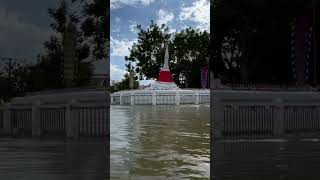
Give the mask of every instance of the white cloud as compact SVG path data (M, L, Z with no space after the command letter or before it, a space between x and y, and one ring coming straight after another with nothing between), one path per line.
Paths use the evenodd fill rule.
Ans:
M174 28L170 28L169 31L169 33L174 33L178 30Z
M120 31L120 27L118 25L117 27L113 27L111 30L112 33L119 33Z
M188 20L196 22L197 23L198 23L197 29L198 28L201 30L205 30L209 31L210 29L210 1L208 0L200 0L193 2L191 6L184 6L182 7L179 15L179 19L182 20Z
M146 6L154 2L156 0L110 0L110 5L111 9L117 9L122 7L126 5L133 6L141 5Z
M111 24L110 29L111 27L111 32L115 33L119 33L121 29L120 27L120 23L121 21L120 17L115 17L114 19L115 23Z
M119 40L112 37L110 37L111 54L111 56L128 56L129 54L129 47L130 49L135 41L136 43L136 39L133 40L129 40L125 39Z
M23 22L20 19L20 15L17 13L0 7L0 35L1 33L0 40L0 50L4 51L0 53L5 53L5 55L9 55L16 56L20 53L31 52L27 54L36 53L40 52L43 48L43 42L49 38L50 34L54 32L47 28L40 27L36 25Z
M112 64L110 64L110 80L113 81L121 81L123 79L126 72L126 70L125 69L121 69L119 66Z
M137 22L135 21L129 21L130 25L129 26L130 31L134 33L137 33L138 31L137 26Z
M160 9L158 13L158 17L156 18L158 18L156 22L158 24L164 24L166 25L174 19L174 14L171 12L161 9Z
M115 21L118 23L121 21L120 17L115 17Z

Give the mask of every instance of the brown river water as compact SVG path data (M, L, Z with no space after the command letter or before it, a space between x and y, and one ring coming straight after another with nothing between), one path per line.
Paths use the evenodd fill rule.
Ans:
M140 180L149 179L153 180L162 179L209 179L210 175L210 164L209 109L209 105L182 105L178 106L111 106L111 136L111 150L110 155L111 179L135 179Z

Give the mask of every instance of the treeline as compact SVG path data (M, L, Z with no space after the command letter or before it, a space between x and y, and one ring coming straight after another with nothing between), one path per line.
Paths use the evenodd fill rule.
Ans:
M2 70L0 74L0 99L7 101L13 97L25 94L27 92L39 91L49 89L58 89L65 88L63 77L63 38L66 27L70 24L76 27L76 47L77 72L74 85L75 87L88 86L90 82L93 71L92 65L92 61L98 60L106 58L108 49L107 43L109 40L109 27L108 23L109 15L109 2L102 0L95 0L91 1L81 0L70 0L72 1L61 0L56 8L52 8L48 9L48 14L51 20L49 25L55 33L51 35L49 39L43 43L45 51L37 56L35 63L23 63L18 59L7 59L2 61ZM70 10L77 2L81 7L74 12Z
M291 46L291 34L292 30L290 24L294 17L301 15L312 16L312 1L308 0L306 1L300 0L296 1L284 0L279 1L275 0L247 0L243 1L231 0L214 0L211 9L213 17L211 17L212 35L212 62L210 67L213 71L215 76L225 82L250 83L287 84L295 83L292 67Z

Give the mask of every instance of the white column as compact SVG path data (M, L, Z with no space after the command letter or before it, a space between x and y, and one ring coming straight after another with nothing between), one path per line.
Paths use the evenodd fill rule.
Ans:
M129 94L131 95L130 98L132 107L134 104L134 93Z
M33 102L32 107L32 136L35 137L39 137L41 135L41 131L40 122L41 121L40 116L40 108L41 102L39 101L35 101L37 102Z
M279 98L277 98L273 100L275 106L275 110L274 112L275 114L273 131L275 136L282 136L284 132L284 105L283 101Z
M11 105L12 104L9 103L5 104L5 105L3 109L4 110L3 113L3 133L6 135L10 135L11 133L11 110L10 112Z
M156 94L157 93L153 92L152 97L152 105L156 105Z
M195 100L195 104L199 104L199 93L197 92L195 93L196 99Z
M123 102L122 93L120 93L120 105L123 105Z
M110 102L112 106L114 103L114 96L112 95L110 95Z
M176 101L176 105L180 105L180 93L178 92L176 92L175 101Z
M209 125L212 126L213 132L213 134L214 138L218 138L218 139L222 137L223 127L224 129L224 117L223 115L224 107L223 103L222 103L220 98L216 97L213 97L212 100L212 108L211 115L213 116L213 120L212 124Z
M74 118L74 114L72 110L72 107L76 105L76 101L74 100L72 100L67 104L66 109L65 115L66 115L65 119L66 121L66 125L67 137L70 138L74 139L78 138L78 119L76 119Z

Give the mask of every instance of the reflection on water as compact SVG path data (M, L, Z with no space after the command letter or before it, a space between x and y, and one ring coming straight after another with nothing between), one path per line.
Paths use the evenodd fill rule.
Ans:
M213 142L212 179L216 180L235 179L246 180L250 179L269 180L285 179L294 180L300 180L304 179L313 180L320 179L320 141L316 139L300 139L298 140L279 140L241 141L237 140L233 141L217 141Z
M111 179L138 179L136 180L150 179L154 180L159 179L209 179L210 174L209 133L209 106L201 105L190 105L188 106L111 106L111 111L110 122L111 126L110 131L111 135L110 139Z
M107 168L106 143L98 142L59 142L29 139L0 139L0 179L20 180L79 180L104 179L107 177Z

